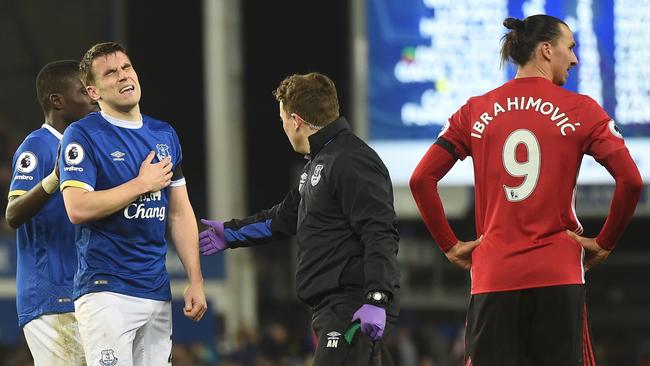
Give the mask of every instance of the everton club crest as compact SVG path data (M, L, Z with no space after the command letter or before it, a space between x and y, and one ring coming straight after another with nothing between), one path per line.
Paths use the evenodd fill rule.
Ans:
M323 165L321 164L317 164L315 168L311 178L311 184L312 186L316 186L319 182L321 178L321 172L323 168Z
M157 154L158 160L162 160L167 157L171 157L169 146L166 144L156 144Z
M107 350L102 350L101 353L101 358L99 362L102 366L113 366L117 364L118 358L114 356L114 352L111 348Z

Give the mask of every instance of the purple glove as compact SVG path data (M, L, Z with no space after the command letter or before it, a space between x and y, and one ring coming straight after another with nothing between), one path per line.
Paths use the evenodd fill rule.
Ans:
M222 251L228 248L224 233L224 224L222 221L201 219L201 223L209 227L199 234L199 248L202 255L208 256Z
M361 332L369 336L373 341L377 341L383 336L386 320L386 313L384 308L369 304L364 304L353 315L352 321L360 320L360 324Z

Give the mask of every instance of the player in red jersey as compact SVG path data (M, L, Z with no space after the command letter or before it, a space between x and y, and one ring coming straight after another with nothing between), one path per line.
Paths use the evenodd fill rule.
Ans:
M642 187L640 175L614 122L593 99L561 88L568 78L568 70L579 63L573 51L575 43L571 29L559 19L545 15L534 15L523 20L508 18L503 23L510 31L503 37L502 62L510 60L518 65L516 78L481 96L471 98L451 118L413 173L410 184L413 195L429 231L451 262L471 271L472 285L466 328L466 364L479 366L566 365L595 365L590 345L584 300L584 272L607 258L633 215ZM581 237L582 229L575 212L575 190L577 176L584 153L593 156L615 178L616 186L607 220L596 238ZM448 224L437 190L437 183L453 166L457 160L471 156L474 164L476 233L479 239L468 242L459 241Z

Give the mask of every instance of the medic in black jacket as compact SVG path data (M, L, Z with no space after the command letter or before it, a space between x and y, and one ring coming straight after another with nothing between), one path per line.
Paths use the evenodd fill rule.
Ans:
M295 186L280 203L271 208L244 219L234 219L227 222L201 220L210 227L201 234L201 252L206 256L228 248L255 246L296 235L299 248L296 278L298 297L315 311L312 325L319 338L314 365L363 365L380 356L381 340L388 314L388 323L393 324L399 312L399 272L397 257L399 237L393 205L393 193L389 173L377 154L366 144L352 133L346 119L339 117L336 90L332 81L322 74L313 73L305 75L293 75L285 79L275 91L285 132L295 150L306 155L308 160ZM361 335L355 339L344 334L357 319L361 326Z

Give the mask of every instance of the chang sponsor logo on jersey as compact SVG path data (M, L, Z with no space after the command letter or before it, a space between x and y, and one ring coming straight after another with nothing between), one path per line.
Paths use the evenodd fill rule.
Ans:
M36 167L38 162L35 154L29 151L24 151L26 152L21 153L16 162L16 170L21 173L28 174L32 172Z
M138 197L138 199L124 208L123 212L125 219L157 219L160 221L164 221L166 216L166 206L155 206L153 207L146 205L151 202L160 202L162 199L162 194L160 190L156 192L152 192L146 193Z
M157 192L152 192L146 193L140 196L139 195L138 201L142 202L159 201L161 200L162 196L161 191L155 191Z

